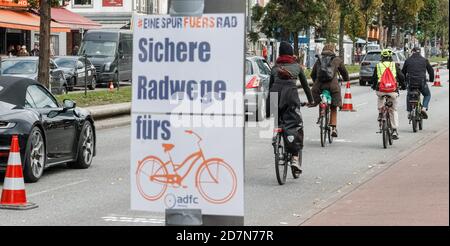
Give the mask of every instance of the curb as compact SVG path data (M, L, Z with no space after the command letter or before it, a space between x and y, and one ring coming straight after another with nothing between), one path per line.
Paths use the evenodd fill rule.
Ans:
M129 115L131 112L131 103L120 103L122 104L117 104L107 105L97 106L86 108L91 114L94 119L95 120L99 120L120 116L125 115Z

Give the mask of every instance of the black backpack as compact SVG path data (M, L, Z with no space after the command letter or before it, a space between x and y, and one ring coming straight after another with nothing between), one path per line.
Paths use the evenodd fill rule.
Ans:
M326 55L322 56L318 56L319 65L318 76L317 76L319 81L322 82L330 82L334 79L335 73L334 69L332 66L332 62L335 57L336 56L329 56Z

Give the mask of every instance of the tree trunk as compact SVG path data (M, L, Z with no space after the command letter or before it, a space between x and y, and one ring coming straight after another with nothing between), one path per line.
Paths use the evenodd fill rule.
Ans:
M385 45L384 38L385 34L384 36L383 19L383 11L380 11L379 15L378 16L378 23L379 23L378 27L379 33L379 44L381 49L383 49Z
M298 57L299 57L299 39L298 37L299 33L297 32L293 32L294 38L293 37L294 47L294 55Z
M341 59L344 59L345 54L344 47L344 41L345 23L345 14L342 10L340 16L339 33L339 57L341 57Z
M42 84L47 88L49 88L49 75L50 53L50 28L51 12L50 14L51 9L50 0L40 0L40 36L39 40L40 48L39 56L38 77L38 81Z

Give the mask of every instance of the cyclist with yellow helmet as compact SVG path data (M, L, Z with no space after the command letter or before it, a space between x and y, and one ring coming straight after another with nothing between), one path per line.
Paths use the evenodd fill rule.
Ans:
M389 96L388 100L392 102L393 106L392 106L390 114L391 118L390 120L392 125L393 131L392 138L396 141L398 138L398 131L397 131L399 124L398 125L399 120L397 108L397 99L399 96L399 89L406 90L405 77L400 68L399 64L394 63L392 58L393 54L393 51L389 49L384 49L381 53L381 62L376 65L372 78L372 89L375 90L378 97L378 106L379 114L378 119L380 122L382 115L381 110L384 105L384 96Z

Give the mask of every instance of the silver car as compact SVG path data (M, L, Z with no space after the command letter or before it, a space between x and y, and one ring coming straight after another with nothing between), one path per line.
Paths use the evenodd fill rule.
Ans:
M371 80L376 66L381 60L381 53L380 49L375 51L369 51L368 53L363 59L361 63L360 72L360 86L364 86L371 83ZM400 69L401 67L402 69L406 59L404 54L403 51L394 51L393 60L395 63L400 65Z
M0 75L7 76L20 77L32 79L37 81L38 75L38 69L39 57L29 56L27 57L16 57L12 58L2 59L0 69L1 67ZM67 87L66 82L63 71L57 66L53 59L50 59L49 74L49 81L50 89L53 94L63 94L67 93Z
M264 58L256 56L247 56L245 63L245 106L246 114L251 120L261 121L265 119L266 111L266 99L268 95L271 70L270 66Z

